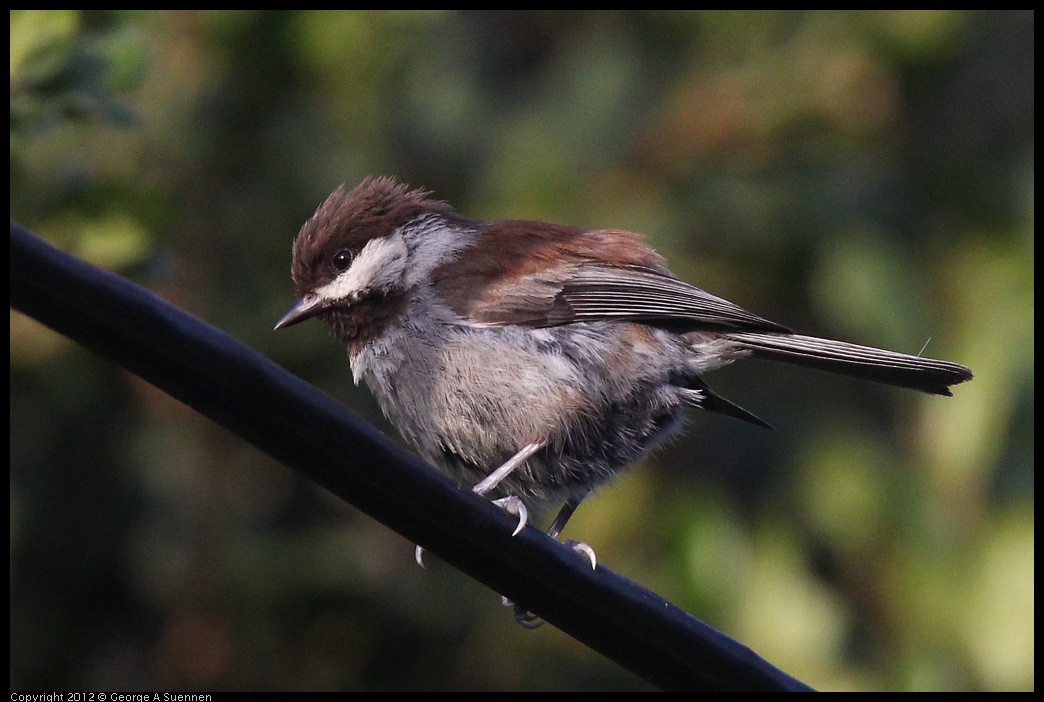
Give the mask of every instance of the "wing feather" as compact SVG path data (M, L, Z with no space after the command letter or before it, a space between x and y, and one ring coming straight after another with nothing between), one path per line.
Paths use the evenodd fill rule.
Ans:
M706 329L755 330L789 332L787 328L767 320L725 300L659 271L635 266L613 267L602 265L589 265L580 268L562 282L554 304L542 325L546 326L581 321L611 320L638 321L654 325L663 324L679 331Z
M482 324L515 324L540 327L595 321L629 321L664 327L680 332L707 330L786 332L790 330L675 278L667 269L664 260L636 234L620 230L588 229L523 221L494 222L479 230L477 243L462 250L457 259L436 269L433 276L435 292L460 316Z

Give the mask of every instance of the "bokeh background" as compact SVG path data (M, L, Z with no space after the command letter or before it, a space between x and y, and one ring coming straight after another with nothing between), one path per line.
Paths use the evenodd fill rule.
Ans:
M696 416L684 437L586 502L566 532L595 546L601 563L656 591L811 685L825 689L1022 690L1034 688L1033 271L1034 207L1033 12L862 12L131 12L11 11L11 217L69 252L129 277L238 338L338 398L394 437L365 388L354 388L344 351L317 323L274 334L271 325L291 303L290 245L300 225L335 186L383 173L431 190L474 218L527 218L642 231L684 279L800 331L963 362L977 374L951 398L931 397L772 364L737 364L711 377L715 389L779 427L772 433L716 416ZM549 626L530 632L516 626L496 595L429 555L426 572L414 565L412 545L135 377L12 311L11 316L11 688L20 690L263 689L627 690L649 685Z

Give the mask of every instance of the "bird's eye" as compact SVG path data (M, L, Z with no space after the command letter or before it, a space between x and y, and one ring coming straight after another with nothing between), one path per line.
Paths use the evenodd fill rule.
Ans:
M351 265L353 258L352 253L348 250L339 250L333 257L332 262L334 267L339 271L344 271Z

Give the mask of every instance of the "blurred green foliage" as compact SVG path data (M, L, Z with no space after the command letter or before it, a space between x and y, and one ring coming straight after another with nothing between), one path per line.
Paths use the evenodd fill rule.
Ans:
M600 12L11 11L11 217L77 255L131 277L309 379L394 435L365 390L353 388L344 352L317 324L273 334L270 327L292 300L289 246L299 226L336 185L383 173L429 188L475 218L529 218L642 230L684 279L802 331L918 353L966 363L977 375L951 399L922 396L774 365L739 364L710 378L718 390L780 427L768 433L718 417L695 417L685 437L584 504L567 531L595 546L602 563L669 598L815 687L830 689L1032 689L1034 685L1033 350L1033 13L1020 11ZM414 566L411 545L134 377L11 312L11 688L16 689L644 689L644 683L549 626L532 633L516 626L495 595L429 556L427 572Z

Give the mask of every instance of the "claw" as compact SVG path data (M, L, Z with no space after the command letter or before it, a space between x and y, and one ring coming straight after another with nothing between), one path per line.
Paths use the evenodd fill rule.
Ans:
M417 545L415 551L415 559L417 563L421 568L426 569L426 566L424 565L423 558L424 549L421 545Z
M514 618L517 623L525 628L534 629L541 627L545 622L539 617L513 602L506 597L502 597L502 604L506 607L512 607L514 610Z
M564 543L577 553L586 557L589 561L593 570L597 568L597 560L595 552L588 544L574 540L565 541Z
M512 534L513 537L520 532L528 522L528 511L525 505L519 497L515 496L509 496L492 501L493 503L519 518L519 522Z
M544 620L520 607L516 606L515 609L514 620L520 625L528 629L535 629L541 627L545 623Z

